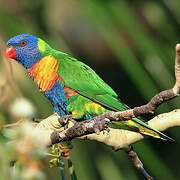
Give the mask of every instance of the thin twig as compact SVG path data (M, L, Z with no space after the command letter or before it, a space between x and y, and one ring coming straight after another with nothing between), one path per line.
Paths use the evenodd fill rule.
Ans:
M2 125L3 130L5 128L14 127L19 125L19 122L15 122L17 123L13 123Z
M2 127L2 129L7 128L19 126L23 121L24 120L21 120L15 123L6 124L2 125L1 129ZM36 122L31 124L34 126L38 125L37 124Z
M67 158L68 168L70 176L71 176L71 180L77 180L77 176L72 162L70 158L70 156L65 157Z
M150 176L145 169L144 170L143 164L140 160L137 154L131 145L130 147L126 148L125 151L135 167L144 177L146 180L153 180L153 177Z
M177 44L176 47L176 51L175 66L175 74L176 82L173 88L174 93L177 94L179 93L180 87L180 44Z
M60 156L59 159L59 164L61 177L61 180L66 180L65 173L65 168L63 160L63 156Z

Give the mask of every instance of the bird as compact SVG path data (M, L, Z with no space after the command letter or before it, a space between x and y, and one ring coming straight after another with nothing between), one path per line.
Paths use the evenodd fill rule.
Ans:
M29 75L37 85L39 89L51 103L55 112L60 116L71 115L73 119L80 121L86 120L107 112L114 111L114 112L128 110L128 106L121 101L116 93L105 81L101 79L97 73L86 64L63 52L54 49L42 39L32 35L26 34L20 34L9 39L6 44L5 55L7 59L11 58L21 64L26 70ZM109 124L110 128L127 129L138 132L144 135L151 136L155 138L172 141L172 138L153 128L139 118L136 117L131 119L117 122L112 120Z

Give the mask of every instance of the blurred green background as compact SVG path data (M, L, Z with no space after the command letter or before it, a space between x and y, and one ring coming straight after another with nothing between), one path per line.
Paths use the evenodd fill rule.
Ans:
M138 0L48 0L0 0L0 43L3 44L11 37L22 33L26 33L38 36L45 40L53 47L70 54L92 67L119 95L122 100L131 107L141 105L147 102L157 93L161 91L172 87L174 82L174 67L175 47L176 43L180 42L180 0L150 0L146 1ZM108 147L97 142L73 140L74 148L75 149L71 150L73 163L79 180L132 180L143 179L141 175L135 170L124 151L114 152ZM179 163L179 154L180 150L179 139L180 135L179 128L177 127L164 132L168 135L175 138L178 143L170 143L151 138L149 138L135 144L134 147L143 162L145 167L150 174L159 180L176 180L180 179ZM31 100L36 109L36 117L44 118L53 113L51 104L38 92L36 87L19 64L12 62L12 75L16 87L6 86L6 82L8 75L4 63L0 60L0 119L7 123L15 120L10 110L11 104L19 94ZM170 111L179 107L180 103L180 99L177 98L160 106L155 114L157 114ZM48 164L44 169L47 179L51 179L55 180L60 178L57 168L49 169Z

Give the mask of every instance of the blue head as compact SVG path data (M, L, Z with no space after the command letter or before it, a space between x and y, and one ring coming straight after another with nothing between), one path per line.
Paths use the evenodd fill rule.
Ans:
M45 43L44 41L34 36L26 34L22 34L9 39L9 40L6 44L7 46L5 52L6 57L14 59L20 63L26 68L30 68L34 64L43 57L42 54L39 49L39 41Z

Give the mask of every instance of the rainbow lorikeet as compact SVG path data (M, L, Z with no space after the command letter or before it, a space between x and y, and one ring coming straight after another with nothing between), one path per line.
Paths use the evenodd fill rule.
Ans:
M65 53L56 50L50 47L46 42L39 38L31 35L26 34L22 34L12 38L7 42L6 46L5 54L7 58L11 58L22 64L27 71L30 77L36 82L39 89L51 102L53 106L55 112L60 116L65 115L72 114L74 119L85 120L109 111L122 111L127 109L128 107L119 100L117 95L112 88L105 83L90 67ZM116 122L111 122L111 127L118 128L126 128L134 130L146 135L152 136L157 138L166 139L172 140L172 139L160 132L150 127L149 125L137 118L132 118L134 119L124 121Z

